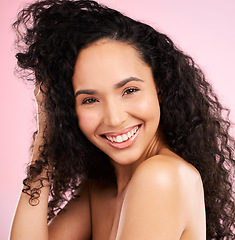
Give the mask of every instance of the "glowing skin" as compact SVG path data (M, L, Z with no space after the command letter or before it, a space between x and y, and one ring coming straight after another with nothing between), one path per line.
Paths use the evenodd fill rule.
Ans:
M76 99L76 111L78 118L80 128L87 138L95 145L104 152L115 162L121 165L125 165L134 163L138 161L142 161L148 149L156 140L156 135L159 123L160 115L160 111L158 97L150 67L148 66L139 58L138 53L133 47L124 43L108 40L103 40L95 43L84 49L79 53L75 68L73 79L73 83Z

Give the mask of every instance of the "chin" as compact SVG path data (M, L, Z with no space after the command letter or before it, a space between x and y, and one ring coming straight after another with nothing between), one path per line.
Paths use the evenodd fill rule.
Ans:
M111 163L112 163L116 164L115 163L119 165L126 166L134 164L140 161L141 161L141 156L142 158L143 154L139 154L135 152L134 154L129 154L131 153L125 154L118 154L118 157L117 155L113 156L113 155L108 157L111 159Z

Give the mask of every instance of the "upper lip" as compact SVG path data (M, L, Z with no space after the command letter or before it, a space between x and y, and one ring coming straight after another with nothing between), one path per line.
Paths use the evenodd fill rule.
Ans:
M113 137L115 137L119 135L125 134L137 127L141 125L136 125L134 126L128 127L118 131L113 132L109 132L102 134L102 136Z

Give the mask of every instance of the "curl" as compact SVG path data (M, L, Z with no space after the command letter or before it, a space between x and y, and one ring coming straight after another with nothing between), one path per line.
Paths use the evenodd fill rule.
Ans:
M35 206L39 204L39 198L41 194L41 189L44 187L50 187L50 184L52 175L52 171L47 168L43 167L43 170L42 170L45 176L43 178L41 174L39 179L34 179L32 176L25 179L24 179L23 183L24 187L22 190L23 193L28 195L30 197L29 200L30 205ZM28 171L32 172L30 173L35 172L31 169L35 167L31 165L30 168L32 168Z

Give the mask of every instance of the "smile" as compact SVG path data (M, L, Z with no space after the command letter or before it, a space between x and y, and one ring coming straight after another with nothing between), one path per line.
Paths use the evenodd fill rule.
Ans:
M138 125L137 127L136 127L130 131L124 134L115 136L111 137L113 136L106 136L105 134L106 140L107 138L110 142L121 143L127 141L129 139L134 136L137 131L139 127Z
M140 131L141 125L139 125L134 127L121 131L118 133L111 133L105 134L102 136L109 145L117 149L122 149L127 148L133 145L136 140L138 136Z

